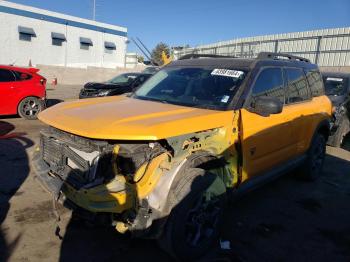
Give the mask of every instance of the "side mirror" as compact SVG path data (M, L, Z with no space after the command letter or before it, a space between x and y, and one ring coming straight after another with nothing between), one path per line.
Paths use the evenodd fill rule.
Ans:
M272 114L278 114L282 112L283 108L283 104L278 98L272 97L263 96L258 98L252 103L251 108L253 112L265 117L267 117Z

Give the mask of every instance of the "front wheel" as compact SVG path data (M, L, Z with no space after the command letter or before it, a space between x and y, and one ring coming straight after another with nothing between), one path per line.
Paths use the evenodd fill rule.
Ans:
M19 103L18 108L18 113L21 117L26 119L31 120L37 119L38 114L42 111L44 107L42 101L39 99L35 97L26 97Z
M170 199L175 206L173 208L169 217L162 237L159 241L161 247L166 251L181 261L185 260L190 261L201 256L210 249L218 238L222 218L226 200L226 189L224 184L219 177L202 169L196 168L191 168L184 175L171 193Z
M319 133L317 133L314 137L311 144L310 148L307 154L307 158L305 162L301 167L300 170L302 178L312 181L316 179L321 175L325 157L326 151L326 140L325 136Z

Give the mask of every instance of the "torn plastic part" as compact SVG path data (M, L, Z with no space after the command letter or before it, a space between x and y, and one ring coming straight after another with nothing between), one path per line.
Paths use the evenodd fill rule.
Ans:
M120 144L119 147L120 147L116 158L118 173L119 173L125 176L132 182L136 182L140 180L147 169L147 165L151 162L151 160L163 153L168 151L158 143L150 143L148 144Z
M182 149L184 149L184 150L188 148L189 146L190 145L199 141L200 139L196 137L192 137L189 139L184 141L183 146L182 144Z

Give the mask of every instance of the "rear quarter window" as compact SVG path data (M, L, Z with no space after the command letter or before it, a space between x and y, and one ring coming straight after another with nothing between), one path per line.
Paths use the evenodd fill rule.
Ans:
M13 73L14 73L16 77L16 81L21 81L30 80L32 78L32 74L31 76L30 74L17 71L13 71Z

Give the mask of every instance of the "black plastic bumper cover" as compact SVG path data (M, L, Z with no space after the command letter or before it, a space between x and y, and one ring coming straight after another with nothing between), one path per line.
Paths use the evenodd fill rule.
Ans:
M51 193L56 200L58 200L63 184L63 181L59 178L55 176L51 176L49 173L50 169L48 165L44 162L39 151L38 153L38 151L34 153L32 161L32 166L36 175L35 177L46 190Z

